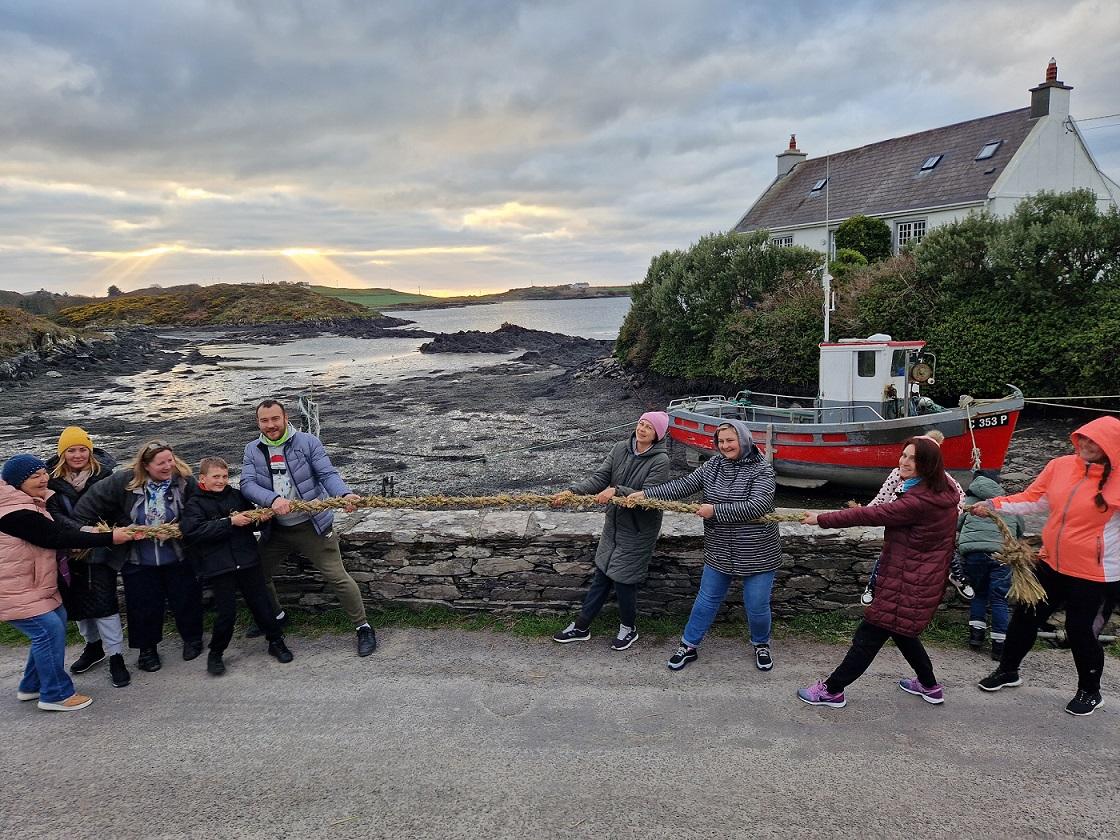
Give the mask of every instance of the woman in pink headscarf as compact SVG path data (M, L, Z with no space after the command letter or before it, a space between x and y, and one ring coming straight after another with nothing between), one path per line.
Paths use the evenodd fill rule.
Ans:
M608 503L616 495L625 496L649 486L665 483L669 477L669 458L665 441L669 418L665 412L648 412L642 415L629 438L615 444L608 456L594 474L556 496L596 494L598 503L607 505L605 524L595 556L595 573L578 618L552 637L558 643L590 640L590 624L600 611L613 587L619 604L620 628L611 645L612 650L626 650L637 640L636 601L638 585L644 580L661 525L662 515L660 511L636 508L623 508Z

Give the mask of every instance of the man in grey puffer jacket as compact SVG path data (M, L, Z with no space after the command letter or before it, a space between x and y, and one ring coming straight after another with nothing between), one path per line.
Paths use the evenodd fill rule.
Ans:
M242 494L256 505L271 508L275 514L274 521L266 527L261 546L261 564L279 619L284 619L273 580L274 574L291 553L296 552L306 557L323 576L356 627L358 656L368 656L376 649L376 637L367 619L364 603L357 585L343 565L338 538L333 531L333 511L310 514L292 511L291 501L314 500L339 496L356 502L360 497L352 493L331 462L318 438L296 430L290 425L284 406L276 400L266 399L257 406L256 415L260 436L246 445L239 488Z

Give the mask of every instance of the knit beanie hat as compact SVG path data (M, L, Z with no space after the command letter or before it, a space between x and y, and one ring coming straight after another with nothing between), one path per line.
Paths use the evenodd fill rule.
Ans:
M667 431L669 423L669 417L666 412L655 411L643 413L639 419L647 421L654 429L658 440L663 439Z
M92 452L94 448L92 440L85 430L77 426L71 426L64 429L60 435L58 442L58 455L62 456L68 448L76 446L83 446L87 448Z
M36 456L25 454L13 456L6 461L0 471L0 478L9 485L17 488L33 474L40 470L46 470L46 464Z

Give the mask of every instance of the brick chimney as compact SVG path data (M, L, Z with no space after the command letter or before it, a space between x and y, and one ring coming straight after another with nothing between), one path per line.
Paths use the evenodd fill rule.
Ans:
M791 134L788 147L785 151L777 155L777 175L780 177L785 175L798 163L804 160L808 156L797 148L796 138L795 134Z
M1036 119L1048 115L1063 119L1070 114L1070 95L1071 87L1058 80L1058 71L1055 58L1051 58L1046 70L1045 81L1036 87L1030 89L1031 95L1031 108L1030 119Z

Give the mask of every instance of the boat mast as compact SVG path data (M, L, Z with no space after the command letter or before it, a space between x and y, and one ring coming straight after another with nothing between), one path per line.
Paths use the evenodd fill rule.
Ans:
M829 271L830 250L831 246L829 227L829 157L826 155L826 172L824 188L825 194L825 252L822 276L823 308L824 342L830 342L830 315L832 291L831 289L832 277Z

